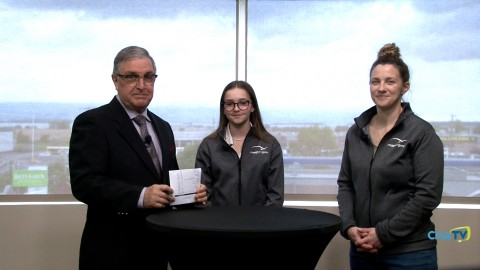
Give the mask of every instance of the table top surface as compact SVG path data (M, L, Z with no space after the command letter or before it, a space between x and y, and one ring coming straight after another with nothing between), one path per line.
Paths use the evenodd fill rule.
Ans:
M153 214L147 217L147 222L150 227L155 230L168 233L189 234L214 234L217 236L252 236L252 235L268 237L287 233L290 235L304 235L310 233L335 233L340 229L341 223L340 218L336 215L320 211L296 208L280 207L251 206L227 207L216 206L212 207L189 209L179 209Z

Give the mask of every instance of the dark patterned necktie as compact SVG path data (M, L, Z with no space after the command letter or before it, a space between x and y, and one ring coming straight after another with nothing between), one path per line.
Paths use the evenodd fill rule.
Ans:
M148 132L146 123L147 119L142 115L138 115L132 119L134 122L139 125L140 129L141 136L146 146L148 153L149 153L156 168L158 173L160 174L161 170L159 158L154 144L151 137Z

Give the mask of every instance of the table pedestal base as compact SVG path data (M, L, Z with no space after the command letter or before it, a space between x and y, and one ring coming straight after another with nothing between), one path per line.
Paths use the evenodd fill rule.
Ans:
M230 238L218 239L212 238L178 237L174 239L169 239L169 245L172 249L170 255L170 264L173 270L199 270L203 269L216 270L250 270L254 269L269 270L267 269L278 270L288 269L297 270L314 270L325 248L336 233L313 235L293 239L287 238L276 238L246 239Z

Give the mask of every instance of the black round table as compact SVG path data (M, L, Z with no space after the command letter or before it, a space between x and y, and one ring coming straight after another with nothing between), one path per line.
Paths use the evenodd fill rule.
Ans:
M163 234L167 243L160 243L162 251L169 250L170 264L173 270L184 269L311 269L315 268L325 248L340 228L341 224L340 218L336 215L324 212L304 209L281 207L264 207L242 206L240 207L212 207L188 209L179 209L153 214L147 217L148 226L159 233Z

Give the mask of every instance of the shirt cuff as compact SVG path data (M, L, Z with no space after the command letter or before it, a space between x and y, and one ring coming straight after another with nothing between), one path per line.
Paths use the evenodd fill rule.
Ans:
M140 208L144 208L143 203L144 199L144 195L145 191L146 188L143 188L138 201L137 203L137 207Z

